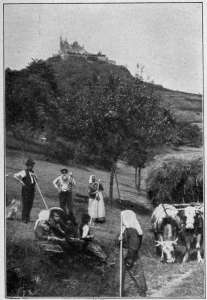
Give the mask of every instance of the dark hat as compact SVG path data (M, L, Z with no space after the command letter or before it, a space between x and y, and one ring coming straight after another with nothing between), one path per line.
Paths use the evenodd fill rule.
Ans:
M50 217L55 213L59 214L61 216L65 214L63 209L62 209L58 207L53 207L49 209L50 213Z
M36 163L30 158L26 161L25 165L28 166L32 166Z
M63 173L68 173L68 169L66 168L64 168L60 170L62 174Z

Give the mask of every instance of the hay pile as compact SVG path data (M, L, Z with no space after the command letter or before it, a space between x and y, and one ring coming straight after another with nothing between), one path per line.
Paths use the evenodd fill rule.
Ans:
M172 159L163 162L159 165L154 167L149 173L146 182L148 199L149 198L155 206L161 203L182 203L199 202L203 202L203 162L201 158L192 160Z

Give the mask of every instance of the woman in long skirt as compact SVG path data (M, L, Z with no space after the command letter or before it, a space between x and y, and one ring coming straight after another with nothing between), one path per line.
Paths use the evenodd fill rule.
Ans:
M91 221L98 222L105 222L105 208L103 196L102 192L103 190L103 186L100 182L100 180L98 181L96 181L96 179L95 175L91 175L89 179L89 185L88 192L89 196L88 213L91 218Z

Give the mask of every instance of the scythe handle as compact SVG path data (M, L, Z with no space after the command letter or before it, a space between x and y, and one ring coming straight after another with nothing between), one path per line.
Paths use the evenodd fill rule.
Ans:
M120 297L122 297L123 285L122 287L123 283L123 238L122 234L123 236L122 227L122 214L121 216L121 227L120 234L121 238L120 243L120 292L119 290L120 294Z
M37 182L36 178L34 179L39 193L41 197L43 202L46 209L48 209L48 206L43 196L39 186Z

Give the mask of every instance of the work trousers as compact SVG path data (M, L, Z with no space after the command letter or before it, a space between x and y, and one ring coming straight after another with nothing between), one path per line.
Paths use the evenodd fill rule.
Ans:
M73 209L72 196L72 191L61 191L59 194L60 208L62 208L65 212L66 214L73 213Z
M35 193L34 187L27 187L27 186L22 188L22 221L27 223L28 222L30 221L30 215L33 204L34 197Z
M124 296L133 296L133 297L137 295L137 293L142 297L146 296L147 286L146 282L143 268L141 260L138 258L130 269L125 266L125 263L123 263L122 288L123 289L122 294Z

